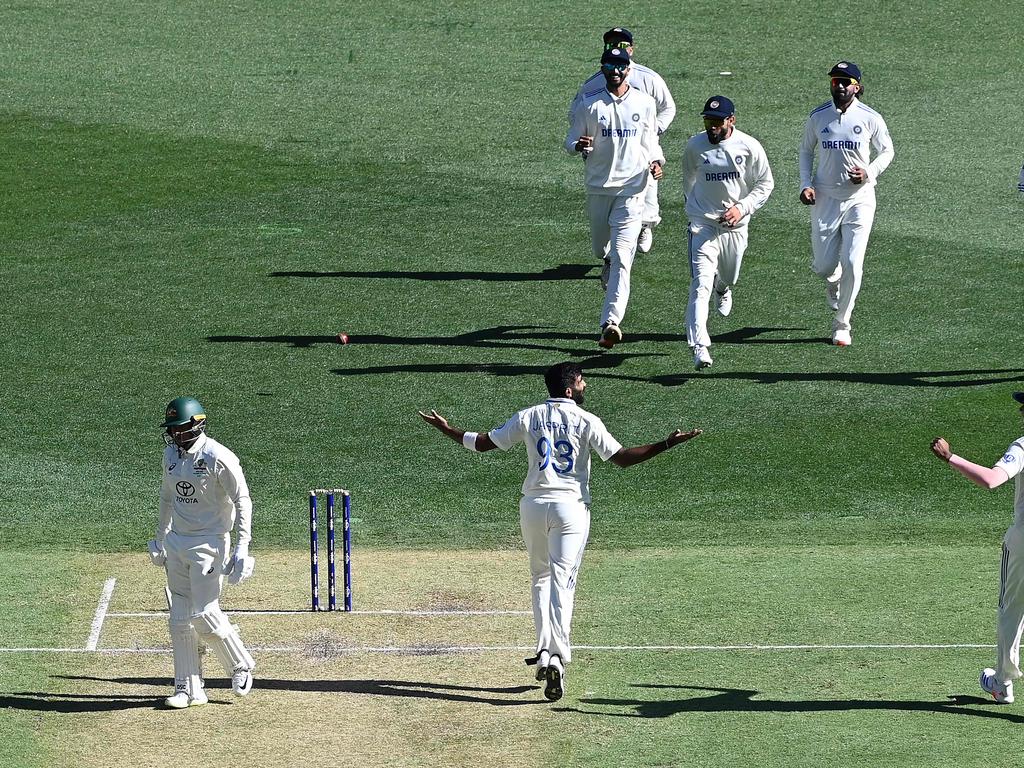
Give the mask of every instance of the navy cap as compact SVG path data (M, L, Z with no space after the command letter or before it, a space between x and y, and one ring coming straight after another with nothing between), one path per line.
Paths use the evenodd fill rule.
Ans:
M709 117L726 118L732 116L735 111L733 102L728 97L717 95L708 99L701 114L702 116Z
M606 50L602 55L601 60L601 64L620 64L631 65L631 60L629 55L625 48L616 47Z
M603 40L606 45L623 42L631 46L633 43L633 37L631 32L627 29L620 27L609 29L603 36Z
M1024 392L1016 392L1012 394L1013 399L1019 403L1024 404Z
M840 61L830 70L829 77L849 77L861 82L862 78L861 71L857 64L847 61Z

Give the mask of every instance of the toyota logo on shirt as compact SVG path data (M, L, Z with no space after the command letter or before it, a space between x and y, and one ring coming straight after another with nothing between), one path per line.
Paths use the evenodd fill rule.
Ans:
M191 483L184 481L179 481L175 487L180 502L191 504L198 503L197 499L192 498L195 494L195 488Z

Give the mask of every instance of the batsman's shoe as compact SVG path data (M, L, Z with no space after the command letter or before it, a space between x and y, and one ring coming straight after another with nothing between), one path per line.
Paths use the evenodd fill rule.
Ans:
M235 695L240 696L244 696L248 694L252 687L253 683L253 675L251 670L243 668L239 668L234 671L232 675L232 689Z
M990 694L997 703L1013 703L1014 699L1012 682L1001 683L996 678L996 673L994 669L990 668L986 668L982 670L980 677L980 685L983 690Z
M716 310L721 316L726 317L730 314L732 307L732 295L731 288L726 288L725 292L719 293L716 290Z
M203 689L198 689L191 694L185 688L176 688L175 693L171 696L166 698L164 703L167 707L175 709L182 709L194 706L200 706L208 703L208 698Z
M603 290L607 290L610 274L611 262L609 258L604 257L600 277Z
M601 337L598 343L602 348L608 349L612 349L614 345L622 341L623 334L619 326L614 323L608 323L603 326L602 330Z
M638 237L637 247L640 252L645 253L649 252L651 250L653 243L653 229L649 226L643 226Z
M711 367L713 362L712 358L706 346L697 344L693 348L695 369L700 370Z
M851 332L848 330L835 330L832 336L831 343L836 346L845 347L852 345L852 341Z
M546 683L544 691L544 696L550 701L558 701L563 695L565 680L565 672L563 664L558 655L552 655L546 670Z

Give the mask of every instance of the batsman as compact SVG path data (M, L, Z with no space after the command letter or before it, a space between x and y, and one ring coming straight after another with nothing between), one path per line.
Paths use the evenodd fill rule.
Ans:
M174 693L164 701L168 707L179 709L207 703L199 654L199 641L212 650L230 677L234 694L244 697L252 687L255 662L243 644L238 630L218 605L225 575L231 583L240 583L252 575L256 561L248 553L251 536L252 505L247 484L236 454L205 434L207 419L204 409L194 397L179 397L167 404L164 423L165 443L158 521L154 539L148 543L152 564L166 568L170 632L174 670ZM229 554L232 528L237 531L235 549Z

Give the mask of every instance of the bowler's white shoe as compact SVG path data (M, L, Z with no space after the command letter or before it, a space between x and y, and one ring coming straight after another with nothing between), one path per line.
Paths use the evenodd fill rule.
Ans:
M833 283L826 282L826 298L828 307L833 311L837 311L839 306L839 282Z
M694 346L694 363L696 371L706 368L711 367L713 361L706 346L700 345L699 344Z
M994 669L990 668L986 668L982 670L980 677L980 685L983 690L990 694L997 703L1014 703L1014 698L1012 681L1008 681L1004 683L999 682L995 677L996 673Z
M646 253L651 250L653 243L653 229L649 226L643 226L640 232L637 245L639 252Z
M239 668L234 671L232 675L232 689L235 695L240 696L244 696L248 694L252 687L253 683L253 675L251 670L243 668Z
M165 699L165 705L170 708L179 709L183 709L188 707L204 705L208 702L208 698L204 691L201 687L191 694L183 687L178 687L173 695Z
M560 658L558 655L551 655L549 664L546 669L546 683L544 691L544 696L550 701L558 701L562 696L564 691L565 675L564 667Z
M835 330L832 336L831 343L836 346L844 347L852 345L851 331L847 330Z
M598 343L602 348L609 349L613 348L615 344L621 342L623 338L623 334L620 328L614 323L608 322L602 329L601 337Z
M727 288L723 293L718 293L716 290L716 309L721 316L726 317L730 314L732 306L732 295L731 288Z
M550 663L550 653L546 650L541 650L538 656L535 679L538 681L546 681L547 669Z

